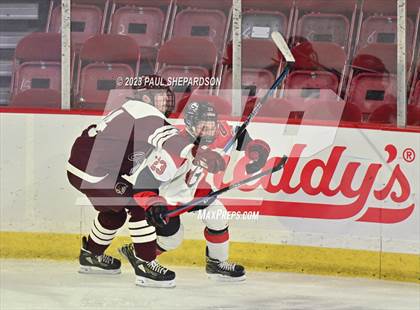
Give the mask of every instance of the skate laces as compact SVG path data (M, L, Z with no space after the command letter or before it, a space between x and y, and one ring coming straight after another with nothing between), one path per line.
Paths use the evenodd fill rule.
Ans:
M104 255L98 256L98 260L103 263L107 264L111 264L113 261L113 257L103 254Z
M167 269L161 265L155 260L152 261L148 262L147 265L150 269L158 273L165 274L169 270Z
M225 270L230 271L234 271L236 264L234 263L232 263L228 261L224 261L224 262L219 263L219 267Z

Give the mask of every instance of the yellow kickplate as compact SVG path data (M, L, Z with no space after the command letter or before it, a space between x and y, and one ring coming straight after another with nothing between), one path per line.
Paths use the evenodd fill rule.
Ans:
M420 256L418 255L343 249L252 243L232 242L230 249L230 260L243 264L247 269L252 270L298 272L313 274L334 275L396 280L420 283ZM71 234L16 232L0 232L0 258L34 259L77 260L80 248L81 239L79 235ZM200 240L185 240L178 249L161 255L158 259L164 264L173 265L204 266L205 258L205 242ZM130 241L129 237L117 237L108 250L108 254L119 257L117 250L121 245Z

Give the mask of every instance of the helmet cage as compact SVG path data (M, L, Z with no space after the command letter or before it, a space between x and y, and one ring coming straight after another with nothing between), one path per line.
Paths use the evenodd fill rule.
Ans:
M185 118L184 119L186 126L187 132L191 135L194 140L196 144L208 145L213 143L215 139L217 130L217 121L218 117L214 107L206 102L192 102L187 106L184 114Z

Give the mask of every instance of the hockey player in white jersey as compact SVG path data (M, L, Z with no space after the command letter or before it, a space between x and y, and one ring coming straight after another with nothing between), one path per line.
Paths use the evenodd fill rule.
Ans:
M205 197L212 189L205 179L206 172L215 173L225 170L226 164L222 156L211 149L217 145L216 137L219 133L217 114L214 108L206 102L191 102L184 111L185 130L181 134L190 140L192 149L188 154L185 161L175 173L172 179L165 180L153 171L154 166L147 167L155 176L158 181L159 193L163 203L145 207L146 215L149 223L156 226L158 252L169 251L178 247L183 239L183 226L180 220L179 216L168 219L163 218L162 214L176 205L188 202L198 197ZM205 225L204 234L206 241L206 272L210 278L221 279L231 281L240 281L245 279L245 271L243 266L228 261L229 240L228 221L224 215L226 208L219 200L215 200L208 206L197 206L191 211L195 211L205 208L207 215L203 221ZM270 149L266 143L260 140L252 140L246 132L237 142L236 150L245 150L245 155L253 159L247 167L252 173L259 170L265 165ZM140 206L144 206L143 199L149 195L155 195L155 193L139 193L133 196ZM130 245L125 245L120 251L124 253L130 253ZM225 141L231 137L225 133L227 128L223 128Z

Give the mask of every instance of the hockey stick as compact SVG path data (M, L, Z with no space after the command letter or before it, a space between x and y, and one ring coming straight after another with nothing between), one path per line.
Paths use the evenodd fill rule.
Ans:
M254 107L253 111L249 114L247 118L242 124L236 131L233 137L228 141L223 150L226 154L231 147L232 147L234 143L244 132L246 128L251 121L256 115L267 100L281 84L284 80L290 71L292 67L295 62L295 60L287 44L282 35L278 32L274 32L270 35L275 44L282 54L286 61L286 66L279 76L264 96Z
M239 187L247 183L262 177L273 173L283 169L284 166L288 158L287 156L283 156L279 162L273 168L263 171L248 178L242 180L238 182L225 187L216 191L212 191L208 196L195 199L189 202L174 209L163 214L162 218L170 217L174 217L189 211L198 205L208 205L212 203L218 196L228 191Z

